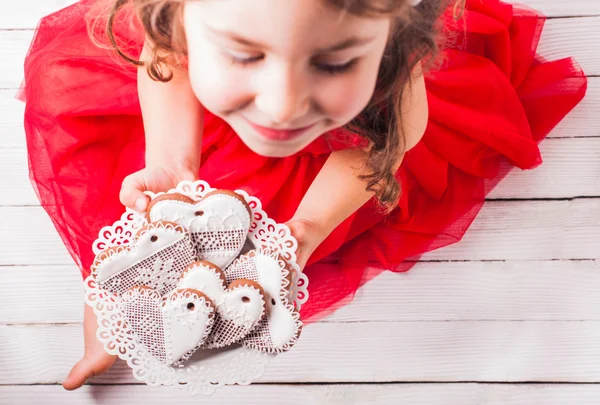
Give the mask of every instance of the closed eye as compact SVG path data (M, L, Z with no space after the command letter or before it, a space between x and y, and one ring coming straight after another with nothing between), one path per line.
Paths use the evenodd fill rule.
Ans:
M339 74L344 73L350 70L356 63L358 59L353 59L345 63L339 64L313 63L314 67L321 72L331 75ZM230 53L226 53L227 58L229 59L231 63L236 65L247 66L261 61L264 59L264 55L246 56L240 56Z
M322 64L318 63L314 66L319 70L325 73L333 75L334 74L338 74L346 72L350 70L356 63L358 59L353 59L343 64Z
M243 66L258 62L264 58L264 55L252 55L238 54L227 52L225 52L225 55L230 61L233 64L243 65Z

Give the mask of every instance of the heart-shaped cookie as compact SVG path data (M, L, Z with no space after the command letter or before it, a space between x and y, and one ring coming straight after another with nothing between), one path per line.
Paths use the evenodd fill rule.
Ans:
M258 283L247 279L237 279L226 286L226 279L222 270L212 263L204 261L200 261L190 265L183 273L179 284L180 288L191 288L201 291L209 297L215 305L217 314L212 332L203 347L208 349L219 348L235 343L247 336L249 332L255 328L264 314L265 303L263 289Z
M225 271L227 282L243 277L254 281L260 284L264 290L266 303L266 313L257 327L244 338L241 342L244 346L272 353L277 353L289 350L295 343L299 337L302 326L299 315L290 301L290 294L291 276L285 262L277 256L260 250L253 250L241 256L230 265Z
M174 222L183 226L190 232L192 240L195 244L199 259L211 262L221 268L225 268L237 257L244 245L251 222L252 211L242 196L231 191L225 190L217 190L207 194L198 202L182 194L164 194L151 201L147 210L147 217L150 222L161 221L167 221Z
M150 354L163 363L169 365L176 365L185 360L205 342L211 331L214 321L214 306L211 300L203 293L192 289L177 289L163 298L155 289L147 287L133 287L125 292L122 297L121 308L125 321L136 336L139 342L146 347Z
M175 288L182 272L189 264L195 260L196 252L188 232L180 225L171 222L159 221L147 225L141 229L133 240L131 246L119 246L106 249L98 254L92 267L92 272L101 288L119 295L135 286L147 286L156 290L161 296Z

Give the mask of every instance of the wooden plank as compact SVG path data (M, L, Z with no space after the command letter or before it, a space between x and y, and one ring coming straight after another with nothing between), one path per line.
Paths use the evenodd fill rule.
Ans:
M25 104L15 98L16 94L16 90L0 90L0 131L3 140L1 148L25 148L26 146L25 134L23 126L23 120L24 116Z
M73 264L72 259L68 254L46 212L40 207L6 207L0 209L0 217L6 226L0 228L0 266L9 264L14 265L31 265Z
M10 12L0 14L0 29L32 29L36 27L38 20L44 16L76 2L75 0L29 0L25 1L11 3ZM552 0L519 0L510 2L524 4L541 12L550 17L575 16L588 16L600 14L600 3L596 0L575 0L567 2Z
M589 81L588 91L586 97L582 101L547 137L552 138L593 137L600 137L600 125L597 118L597 113L600 109L600 78L592 77ZM0 148L6 148L25 147L25 137L23 127L23 117L25 104L14 98L17 90L0 90L0 132L3 136L3 141Z
M597 287L600 279L600 261L548 261L512 262L419 262L409 272L400 274L389 272L383 273L362 287L357 293L352 303L342 308L324 320L324 322L406 321L467 321L490 320L516 321L569 320L600 320L600 292Z
M551 138L558 137L564 138L573 137L600 137L600 123L597 117L597 112L600 111L600 77L590 77L588 80L588 88L585 98L556 126L547 137Z
M3 64L2 75L0 75L0 89L19 89L24 76L23 63L33 36L33 31L0 31L0 54Z
M83 318L83 298L84 289L79 270L74 264L70 266L42 266L6 267L1 270L0 285L0 324L31 323L46 323L81 322ZM60 291L60 295L56 294Z
M586 96L578 106L569 114L565 118L547 137L551 138L592 137L600 137L600 124L597 118L597 112L600 111L600 78L592 77L589 81L588 91ZM14 98L17 90L0 90L0 133L2 133L3 141L0 148L10 148L25 147L25 137L23 127L23 117L25 104Z
M600 262L596 261L535 261L531 262L419 262L410 272L401 274L385 272L361 288L352 303L322 321L331 323L381 321L464 321L495 320L512 321L591 320L600 321ZM83 288L79 270L74 266L61 266L8 267L1 270L0 287L0 324L65 323L81 322L83 310Z
M600 199L579 199L570 201L488 201L461 242L425 255L423 260L543 260L566 259L600 259L600 250L597 243L600 238ZM72 261L56 233L46 213L39 207L0 207L0 222L7 225L0 228L0 266L21 265L71 265Z
M570 17L577 16L592 16L600 14L600 3L596 0L557 1L558 0L509 0L510 3L522 4L535 9L541 12L548 17L562 17L566 16Z
M597 385L577 384L562 385L540 384L515 385L509 384L484 384L465 383L461 384L380 384L360 385L356 384L332 385L266 385L234 386L222 388L209 398L188 396L185 391L170 387L151 388L138 385L95 386L86 386L74 392L67 392L59 386L0 386L0 397L8 404L37 405L42 398L45 405L97 405L99 400L112 405L175 403L179 405L196 405L203 402L215 405L223 404L300 405L345 405L354 404L385 405L395 404L436 405L458 404L465 405L495 404L510 405L563 405L577 398L577 404L597 404L600 396L600 389Z
M581 199L569 201L525 201L520 204L515 202L487 202L481 212L460 242L423 255L422 260L537 260L560 259L597 259L600 255L598 244L600 237L600 215L593 212L600 209L600 199Z
M413 322L383 322L319 323L305 326L301 339L291 351L279 356L272 361L260 382L422 382L510 382L525 381L548 382L600 382L600 321L544 321L532 322L490 321L438 322L418 321ZM0 356L3 360L3 366L0 370L0 385L26 384L53 384L61 382L75 362L80 358L83 349L82 328L80 324L62 325L0 326ZM125 362L120 361L105 375L95 378L92 382L116 384L137 382Z
M600 76L600 53L597 48L596 38L600 37L600 16L554 19L548 21L541 40L539 50L540 54L550 60L573 56L580 63L587 75ZM20 86L23 75L23 62L33 35L33 31L0 31L0 54L6 62L4 66L4 71L0 79L0 89L15 89Z
M570 198L584 196L600 196L600 138L572 138L570 139L549 139L542 143L541 148L544 164L533 170L523 171L517 168L513 169L503 181L489 194L488 199L528 199L551 198ZM30 184L26 151L22 149L0 149L0 173L12 173L0 183L0 206L39 206L39 202ZM508 165L501 171L508 172Z
M544 162L542 166L531 171L515 170L490 194L489 198L569 198L579 196L598 196L600 188L600 165L598 139L588 140L553 140L549 139L540 144ZM0 146L0 164L2 171L16 174L9 177L0 186L0 205L38 205L38 201L29 184L25 154L22 150L5 151L4 149L25 148L25 137L23 127L23 118L24 104L14 98L15 90L0 91L0 131L3 135L3 142ZM589 137L600 137L600 126L595 114L600 108L600 78L590 78L590 86L587 98L550 134L550 138Z
M6 176L0 184L0 206L39 206L40 204L30 182L28 168L27 151L21 148L16 149L0 149L0 173L10 173L10 176Z
M543 164L532 170L525 171L515 168L509 171L509 165L504 165L501 172L509 174L488 195L489 199L504 199L508 198L519 199L552 198L569 198L587 196L600 196L600 138L573 138L569 139L546 139L540 146Z
M364 306L359 308L358 310L351 306L343 309L333 316L328 321L331 326L336 326L340 323L351 322L364 322L365 319L370 320L380 320L382 325L388 326L389 321L399 320L403 322L402 329L397 329L391 330L386 328L380 329L376 327L374 331L378 336L385 335L392 335L403 329L405 321L420 321L414 323L421 323L420 320L445 320L442 316L446 309L447 319L451 320L466 319L476 321L479 319L490 320L489 315L494 316L506 321L523 320L520 318L516 320L515 313L520 317L525 316L535 320L543 320L554 321L553 317L562 320L575 320L579 314L582 318L580 319L590 319L597 321L598 312L593 310L598 307L598 296L591 286L596 285L595 278L589 276L594 273L593 269L598 267L595 261L583 262L578 262L567 261L563 262L530 262L532 263L523 262L517 263L516 272L514 272L515 268L511 266L513 263L507 265L503 263L485 263L486 273L479 272L480 278L475 277L477 270L475 267L483 267L483 264L475 262L465 263L422 263L417 266L429 266L433 265L433 272L424 271L425 275L421 278L416 277L417 268L405 275L395 275L387 274L366 286L360 294L366 294L367 300L361 301L360 295L357 299L357 302ZM555 196L562 195L562 197L572 197L576 195L584 195L591 196L598 195L595 188L598 184L597 180L599 176L595 176L598 165L598 160L593 160L587 156L587 154L595 156L593 146L597 152L597 145L593 144L588 144L589 148L583 148L575 150L565 150L554 155L554 149L550 151L548 155L545 152L546 168L548 163L548 156L553 157L552 161L559 162L562 168L567 165L573 170L566 173L564 170L560 172L556 171L558 178L555 178L548 182L548 178L543 184L552 183L550 185L553 193L560 193L551 195ZM362 340L363 346L356 345L347 347L343 345L336 353L339 358L345 358L349 352L358 353L361 359L367 359L373 361L373 364L367 365L367 372L362 368L364 362L357 361L351 364L349 368L345 363L338 364L337 359L333 359L329 358L329 362L324 360L320 363L316 364L317 368L324 368L331 367L330 374L325 373L324 375L334 375L333 381L341 381L336 378L346 378L342 381L355 381L353 376L358 375L360 381L371 382L370 376L377 376L384 379L378 381L387 381L385 376L394 374L385 371L394 369L396 363L405 361L406 356L394 355L393 353L391 361L382 361L382 354L376 355L373 360L371 356L367 357L368 349L363 348L365 342L377 345L380 342L376 339L364 338L359 334ZM376 386L368 386L368 389L375 387L376 391L363 394L364 387L359 386L359 390L347 392L345 386L341 393L337 386L333 386L333 395L330 387L320 388L323 386L317 386L319 390L328 389L324 395L320 390L317 396L301 397L303 404L311 401L319 403L331 403L323 401L335 401L333 403L342 403L337 400L343 401L343 403L347 403L347 397L358 398L359 403L378 401L373 403L390 403L390 401L396 402L398 396L408 399L410 394L411 401L415 402L414 396L418 396L420 401L423 395L418 393L404 393L399 394L395 391L392 393L380 397L378 393L383 392ZM568 117L552 135L555 136L563 131L569 136L599 136L597 120L593 118L591 114L592 108L582 108L591 101L589 96L583 104L579 107ZM507 180L501 184L499 188L495 190L491 196L493 198L538 198L529 193L534 180L536 185L542 184L536 176L541 175L540 169L524 175L534 177L522 179L517 172L511 174ZM46 279L50 284L55 285L54 292L60 287L61 294L65 295L65 301L56 304L56 310L63 310L63 305L75 304L71 307L76 308L81 312L80 299L80 284L76 283L71 283L69 289L67 280L80 280L76 269L72 266L65 266L61 268L65 277L61 281L60 277L50 279L49 275ZM577 395L578 400L589 398L585 395L581 396L581 391L570 391L568 395L561 395L557 397L555 393L550 393L546 390L543 390L543 394L529 391L522 393L517 396L519 403L524 402L531 403L529 395L534 395L536 399L540 398L540 403L548 404L549 403L565 403L567 397L570 399ZM583 333L581 336L573 334L569 334L567 340L557 343L553 341L553 345L548 345L541 347L547 349L548 353L560 352L565 345L565 341L570 346L569 350L575 350L581 346L585 352L590 344L579 345L576 339L580 337L589 341L597 341L597 333L598 327L595 322L593 325L593 332ZM504 344L499 344L495 341L496 346L495 350L489 349L490 352L498 352L502 351L503 354L509 354L505 364L503 363L504 370L499 370L497 375L509 376L508 371L512 372L514 363L509 359L513 356L521 359L525 358L524 364L517 364L517 370L523 369L527 366L528 358L519 352L512 354L504 349L505 345L513 346L516 340L520 346L523 339L513 339L513 342L504 342ZM571 246L577 238L581 238L587 235L590 237L598 237L598 233L588 229L592 226L596 226L599 224L597 216L593 216L587 218L592 222L589 226L578 229L569 229L568 234L569 242L567 248L567 252L583 252L584 257L586 250L575 249ZM14 177L16 187L8 190L8 193L3 193L0 189L0 195L4 194L6 196L14 202L18 203L24 197L35 203L32 193L27 196L29 188L24 185L25 176L19 179ZM493 364L495 357L477 355L470 352L469 349L476 346L480 342L474 338L468 342L470 345L461 346L458 351L462 351L470 356L485 358L479 363L480 369L478 374L477 371L470 373L476 375L480 375L482 369L484 374L488 373L489 363ZM319 349L323 346L327 349L334 342L333 336L348 336L348 331L344 330L341 331L335 330L326 333L326 336L319 336L313 337L313 347ZM566 369L575 369L579 372L586 375L582 381L597 381L598 370L597 367L590 372L585 373L589 368L591 364L598 364L597 359L599 358L596 351L594 355L590 356L590 364L585 364L584 371L580 370L580 365L569 364ZM6 173L12 173L12 169L17 169L18 165L22 164L24 156L22 151L17 151L17 155L11 155L13 159L9 158L5 159L0 155L0 168ZM122 374L127 373L127 378L129 378L129 382L133 382L128 369L122 363L117 366L115 371L99 380L99 382L111 382L113 377L119 379ZM34 309L37 305L38 311L44 311L47 316L52 316L50 309L54 307L53 304L45 303L46 307L44 307L44 303L37 298L35 302L28 300L29 309ZM417 346L413 341L409 341L405 346L407 350L411 347L416 347L419 351L414 357L422 356L426 361L431 348L422 344ZM579 0L569 4L553 7L548 2L548 7L555 8L570 9L570 15L581 15L577 8L586 0ZM5 308L4 304L4 300L8 301L10 305L18 304L18 296L10 293L17 292L12 290L6 290L0 287L0 291L9 291L9 295L3 295L0 299L0 308ZM531 351L532 346L538 349L540 341L545 343L546 333L537 333L537 337L530 339L534 342L537 338L537 343L526 340L526 347L521 349ZM144 387L136 386L117 386L110 389L120 389L131 390L132 395L134 390L141 390L148 393L153 399L157 397L152 394L161 390L151 390ZM310 360L310 356L308 356L308 360L302 363L295 361L293 367L291 361L289 364L285 363L279 367L279 373L284 373L290 368L305 364L312 367L314 362ZM462 368L462 359L449 356L443 356L441 362L447 366L449 362L457 368ZM55 366L54 362L46 361L42 361L41 365L32 361L29 362L29 370L45 366L51 368ZM584 194L574 194L566 195L562 189L566 183L569 187L577 185L577 190L582 190ZM477 398L477 403L482 402L486 402L489 400L499 400L498 395L485 392L483 396ZM512 245L508 241L509 234L504 231L500 238L504 244L503 250L510 250ZM405 295L411 300L408 307L398 305L397 296L403 296ZM28 286L35 288L27 288L28 292L36 294L43 288L41 284L33 283ZM429 298L433 296L440 297L440 302L423 301L423 296L419 297L414 291L420 291L420 293ZM560 229L560 223L556 222L540 229L541 232ZM286 398L286 402L290 402L288 390L285 397L283 392L275 391L275 393L278 403L283 402L281 398ZM436 347L447 343L443 338L445 335L441 332L434 335L437 343ZM33 276L39 276L40 273L46 270L54 270L53 266L41 267L34 268ZM42 336L46 339L39 339L36 347L40 347L45 342L50 341L55 337L50 334ZM582 213L577 211L575 219L569 219L566 224L571 226L573 222L583 221ZM567 279L569 282L568 287L564 286L564 277L563 271L569 274L578 273L575 277ZM309 375L310 372L316 376L314 382L323 382L318 378L325 378L314 372L315 368L310 368L305 375ZM541 365L535 363L537 367L551 370L555 364L548 362ZM586 12L597 13L592 7L600 7L600 3L595 2L595 4L587 6ZM16 388L19 393L23 398L25 390L29 391L29 387L8 387L11 388ZM420 286L421 290L418 289L419 286L410 285L411 280L416 280L423 283L427 282L427 285ZM431 385L424 386L422 385L414 385L419 388L424 392L431 392ZM444 398L444 403L447 403L449 397L445 394L437 393L431 397ZM434 374L431 381L436 381L435 373L439 371L429 364L429 371ZM457 401L450 401L454 403L463 403L468 396L465 395L457 397ZM487 289L485 288L486 282L489 284L490 271L493 273L492 279L495 283L493 287L489 285ZM466 310L474 308L468 308L468 304L478 309L470 315L465 314ZM11 145L9 136L8 142L3 142L3 147L11 147L18 146L17 142ZM262 393L256 394L256 398L261 398L261 403L265 403L264 396L270 393ZM18 284L18 280L23 278L20 275L13 274L12 282ZM578 153L583 154L584 160L577 161L576 159L568 160L572 157L579 156ZM163 390L165 400L168 394L171 399L173 390ZM515 278L520 281L525 277L525 282L516 286L513 285ZM569 177L581 176L583 174L584 178L568 182ZM578 124L583 121L588 115L590 119L589 125ZM300 392L304 393L308 391L304 387L300 388L296 387L285 387L296 389ZM245 399L254 397L241 393L241 387L237 398L241 398L241 394ZM12 344L21 343L25 343L17 335ZM24 268L9 268L9 271L13 271L22 270L27 271L32 269ZM2 126L5 120L0 115L0 132L4 133ZM462 310L466 318L460 318L456 317L461 314L453 311ZM597 398L597 391L590 392L589 399L593 398ZM387 305L389 309L388 314L382 315L382 309ZM580 356L575 361L583 362L589 356ZM552 238L544 238L543 244L548 244L556 242L549 240ZM76 321L80 319L80 315L76 315L74 310L72 321ZM475 250L479 249L480 241L476 242L471 249ZM1 340L10 342L14 335L10 332L7 340L7 338ZM548 198L548 192L543 188L542 198ZM60 395L64 394L61 388L57 387L53 387ZM2 390L7 387L0 387L0 398L5 399ZM460 250L451 254L458 254L460 258L465 253ZM13 313L21 313L25 314L28 313L21 308ZM569 206L563 210L563 214L570 214ZM77 332L72 334L80 340L80 329ZM422 332L422 336L429 336L431 333L426 330ZM542 221L545 214L537 213L541 216L535 221ZM392 287L395 294L384 294ZM39 244L35 237L29 241L33 244ZM542 253L542 257L550 253L550 249L547 249ZM411 338L415 341L422 337L417 334ZM430 291L432 286L440 287L438 291ZM10 249L10 246L0 248L0 252L4 254L4 249ZM412 314L414 315L402 313L401 309L408 312L417 311ZM491 233L494 229L486 228L484 233ZM270 389L272 387L279 389L277 386L257 386L260 388L266 387ZM511 386L497 386L503 389L512 388L516 388ZM0 310L0 320L3 320L5 314ZM575 237L571 234L579 231L582 234ZM556 334L556 330L550 330L545 332L551 334ZM6 351L0 349L0 358L7 358L1 354ZM597 59L592 56L590 60L597 64ZM585 379L591 375L594 375L595 380ZM402 280L403 282L394 284L392 280ZM81 396L76 397L77 403L81 403ZM421 381L420 377L415 379L409 379L409 381ZM577 127L574 125L581 125L580 132L576 131ZM558 370L559 374L564 369L562 364ZM96 387L91 387L92 393L97 392ZM536 268L535 276L531 271L531 268ZM40 321L45 322L53 321L47 318ZM408 367L402 371L409 375ZM558 381L570 381L568 375L566 380L559 379ZM36 218L34 218L27 224L33 224ZM102 389L102 397L105 397L105 389ZM525 331L519 330L519 332L527 332L530 330L525 327ZM531 234L533 230L529 229L525 233ZM2 16L0 16L0 27L2 27ZM38 313L34 316L40 318L42 314ZM402 344L402 341L398 342L394 341L393 344ZM392 345L389 340L386 340L388 346ZM26 173L21 169L21 177ZM591 318L585 318L583 314L587 314ZM395 386L384 385L389 389ZM2 55L1 50L1 37L0 40L0 55ZM448 302L444 303L442 298L446 298ZM62 396L60 398L72 398L74 397ZM294 382L297 380L285 380L283 381ZM579 118L577 114L581 114L584 118ZM571 156L567 157L567 152L571 152ZM312 395L312 386L308 392ZM423 397L423 403L432 403L426 401ZM555 381L552 376L548 381ZM563 156L568 158L561 162ZM463 324L454 326L462 328ZM525 238L521 238L521 246ZM71 272L67 278L67 270ZM56 320L61 321L57 314ZM448 388L447 384L440 387ZM0 280L0 285L2 285L4 280ZM561 280L563 283L563 289L561 289ZM70 320L63 318L62 322ZM472 330L467 326L467 332ZM396 387L406 387L403 384ZM552 397L552 402L550 402L548 397ZM577 168L578 174L573 173ZM505 184L506 190L501 189ZM39 380L31 381L36 384ZM567 386L574 389L579 387ZM428 257L435 259L435 255ZM382 350L386 350L385 343ZM407 324L406 327L411 327L411 324ZM476 336L480 336L481 330L479 334L475 333ZM62 400L60 403L69 403ZM16 401L10 401L9 403L16 403ZM562 402L557 402L559 397ZM596 183L592 182L596 177ZM597 209L596 205L591 209ZM45 297L50 300L53 297ZM511 302L510 306L505 302ZM529 358L533 357L529 352ZM313 355L313 358L321 354ZM559 356L559 362L563 358ZM467 369L470 363L467 361ZM374 370L370 374L368 370ZM272 378L276 378L274 372ZM128 403L131 403L131 399L128 399ZM119 367L123 368L120 373ZM2 380L0 372L0 383ZM591 386L580 386L587 388ZM537 0L530 0L531 3ZM7 167L2 167L5 163ZM377 297L373 299L373 294ZM547 386L551 388L557 386ZM228 402L229 397L225 397ZM0 88L1 87L1 77L0 79ZM560 254L564 253L561 249ZM579 164L580 167L574 167ZM542 274L539 274L540 268ZM548 283L542 285L539 283ZM3 334L0 330L0 336ZM509 397L515 399L512 395ZM503 400L502 403L508 403ZM446 282L440 281L441 280L446 280ZM561 329L558 334L562 333ZM390 349L394 350L395 346ZM450 372L452 375L453 368ZM256 386L250 387L255 389ZM584 162L588 162L587 166ZM581 183L577 182L581 179ZM591 183L592 187L588 187ZM22 187L19 191L18 187ZM427 290L427 294L423 293ZM421 301L417 300L421 297ZM17 322L20 320L15 318ZM352 330L350 334L352 338ZM344 350L348 347L348 351ZM557 209L552 212L557 212ZM460 279L461 275L464 278ZM436 277L434 282L433 277ZM441 286L436 284L437 283L441 284ZM589 322L586 323L589 327ZM460 339L456 338L457 342ZM335 365L332 368L331 364ZM276 379L271 382L276 382ZM26 397L31 399L31 396ZM596 106L598 104L596 99ZM7 236L1 234L0 236ZM381 292L382 288L384 292ZM574 190L575 188L569 189Z
M32 29L36 27L38 22L42 17L59 10L78 1L76 0L26 0L11 3L9 12L0 13L0 29Z
M600 37L600 16L591 16L593 17L570 18L562 18L552 19L547 21L542 35L538 49L538 53L548 60L555 60L573 56L581 66L586 74L590 76L596 76L600 75L600 52L598 51L596 39Z

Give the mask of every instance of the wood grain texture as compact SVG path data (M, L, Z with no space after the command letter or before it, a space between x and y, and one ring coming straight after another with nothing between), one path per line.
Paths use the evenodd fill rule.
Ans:
M587 197L600 196L600 138L575 138L573 139L546 139L541 143L540 148L543 163L532 170L521 170L517 168L512 168L507 164L503 165L502 173L509 173L488 195L487 199L530 199Z
M387 322L318 323L306 326L299 342L292 350L275 358L266 369L264 377L256 382L447 382L511 382L524 381L547 382L600 382L600 321L542 321L530 322L493 321L433 322L427 321ZM3 366L0 370L0 384L5 385L40 383L52 384L61 382L82 353L83 345L81 337L84 328L79 324L60 325L0 326L0 356L3 360ZM93 379L92 382L117 384L135 383L131 369L120 360L107 374Z
M385 273L363 286L353 302L319 323L307 326L298 347L273 361L261 383L247 387L228 387L216 393L209 403L312 404L490 404L517 405L600 404L600 291L600 198L600 176L600 78L590 77L587 98L560 123L541 147L545 163L531 172L514 171L488 196L492 199L526 199L522 201L489 201L460 243L425 255L410 272L401 274ZM0 404L125 404L170 402L199 403L205 398L191 398L169 387L153 389L139 385L123 362L91 382L110 385L90 386L72 394L55 385L30 385L60 383L82 352L82 288L80 276L44 211L39 207L27 177L24 135L22 126L23 104L13 98L22 78L22 64L39 18L75 0L25 0L11 3L9 13L0 13L0 134L0 171L5 174L0 185L0 288ZM548 21L538 50L549 60L574 55L588 75L600 75L600 0L522 0L553 18ZM597 383L593 384L485 384L489 382L521 383L529 381ZM531 201L527 199L559 199L565 201Z
M11 2L9 13L0 13L0 29L5 30L16 30L33 29L37 26L38 22L42 17L55 12L63 8L76 2L76 0L24 0L20 1Z
M600 125L597 119L597 114L600 109L600 78L594 77L589 78L588 89L586 96L578 106L566 116L564 120L548 135L548 138L565 138L600 137ZM0 145L0 149L11 148L25 148L25 135L23 127L23 117L25 104L14 98L17 90L0 90L0 131L3 137L3 141Z
M575 138L573 139L547 139L541 145L541 150L544 161L542 165L532 170L524 171L517 168L510 169L509 165L504 165L501 172L508 172L508 176L488 195L488 199L531 199L552 198L556 199L567 198L600 196L600 138ZM4 149L0 148L0 172L11 173L0 184L0 206L40 206L39 202L30 183L26 151L20 148Z
M560 17L589 16L600 15L600 3L596 0L579 0L571 1L549 0L511 0L507 2L518 4L522 4L535 9L541 12L546 16L555 18Z
M521 261L499 262L420 262L408 273L383 272L360 289L351 305L342 308L322 321L330 323L373 322L447 321L451 322L474 321L541 321L600 320L600 261ZM72 266L35 266L3 268L0 280L0 324L74 323L82 321L83 307L83 287L78 268Z
M600 16L589 16L591 17L571 18L559 18L548 20L545 25L537 52L547 60L556 60L569 57L573 57L581 66L586 74L590 76L596 76L600 74L600 52L597 51L597 39L600 38Z
M554 128L548 136L549 138L558 137L568 138L575 137L600 137L600 124L597 117L598 111L600 111L600 77L588 77L588 87L586 95L582 101Z
M591 16L575 18L560 18L547 20L538 51L545 59L553 60L568 57L574 57L584 70L587 75L594 76L600 75L600 52L596 52L597 40L600 36L600 16ZM3 73L0 77L0 89L16 89L21 85L23 74L23 62L34 33L30 30L4 31L0 30L0 53L6 62L3 67Z
M577 199L569 201L488 201L463 238L459 243L423 255L423 260L523 260L594 259L600 258L600 250L597 245L600 240L600 199ZM39 207L0 207L0 223L8 224L0 229L0 266L23 265L69 265L73 263L52 225L48 215Z
M34 29L37 25L39 19L46 15L56 11L71 4L75 3L75 0L27 0L11 3L9 12L0 14L0 29L6 30L25 29ZM548 17L556 17L591 16L600 14L600 3L596 0L576 0L568 1L546 0L519 0L508 2L522 4L535 9L541 12Z
M0 54L3 60L2 75L0 75L0 89L18 89L21 85L24 76L23 63L33 36L33 31L0 31Z
M10 405L19 404L27 405L43 403L45 405L95 405L100 404L129 405L133 403L148 404L164 404L193 405L208 403L215 405L248 404L275 405L373 405L407 404L416 405L446 405L450 404L471 405L562 405L570 403L576 399L577 405L597 405L600 394L600 386L574 384L564 385L537 384L517 385L493 384L468 384L383 384L361 385L356 384L332 385L254 385L246 387L235 386L222 388L210 398L190 397L184 391L171 387L150 388L137 385L119 385L109 386L101 385L87 386L75 392L67 392L60 386L0 386L0 404Z
M528 260L571 259L594 259L600 256L598 245L600 238L600 217L593 212L600 208L600 199L579 199L570 201L527 201L520 204L513 202L487 202L483 209L461 241L462 242L423 255L423 260Z

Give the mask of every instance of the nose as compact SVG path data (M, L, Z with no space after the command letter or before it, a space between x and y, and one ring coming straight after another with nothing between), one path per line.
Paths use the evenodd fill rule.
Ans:
M310 108L310 88L304 74L296 69L292 66L288 67L280 67L266 72L262 85L255 97L255 103L258 109L267 117L271 120L272 124L284 124L293 122L295 118L300 118L308 113Z

